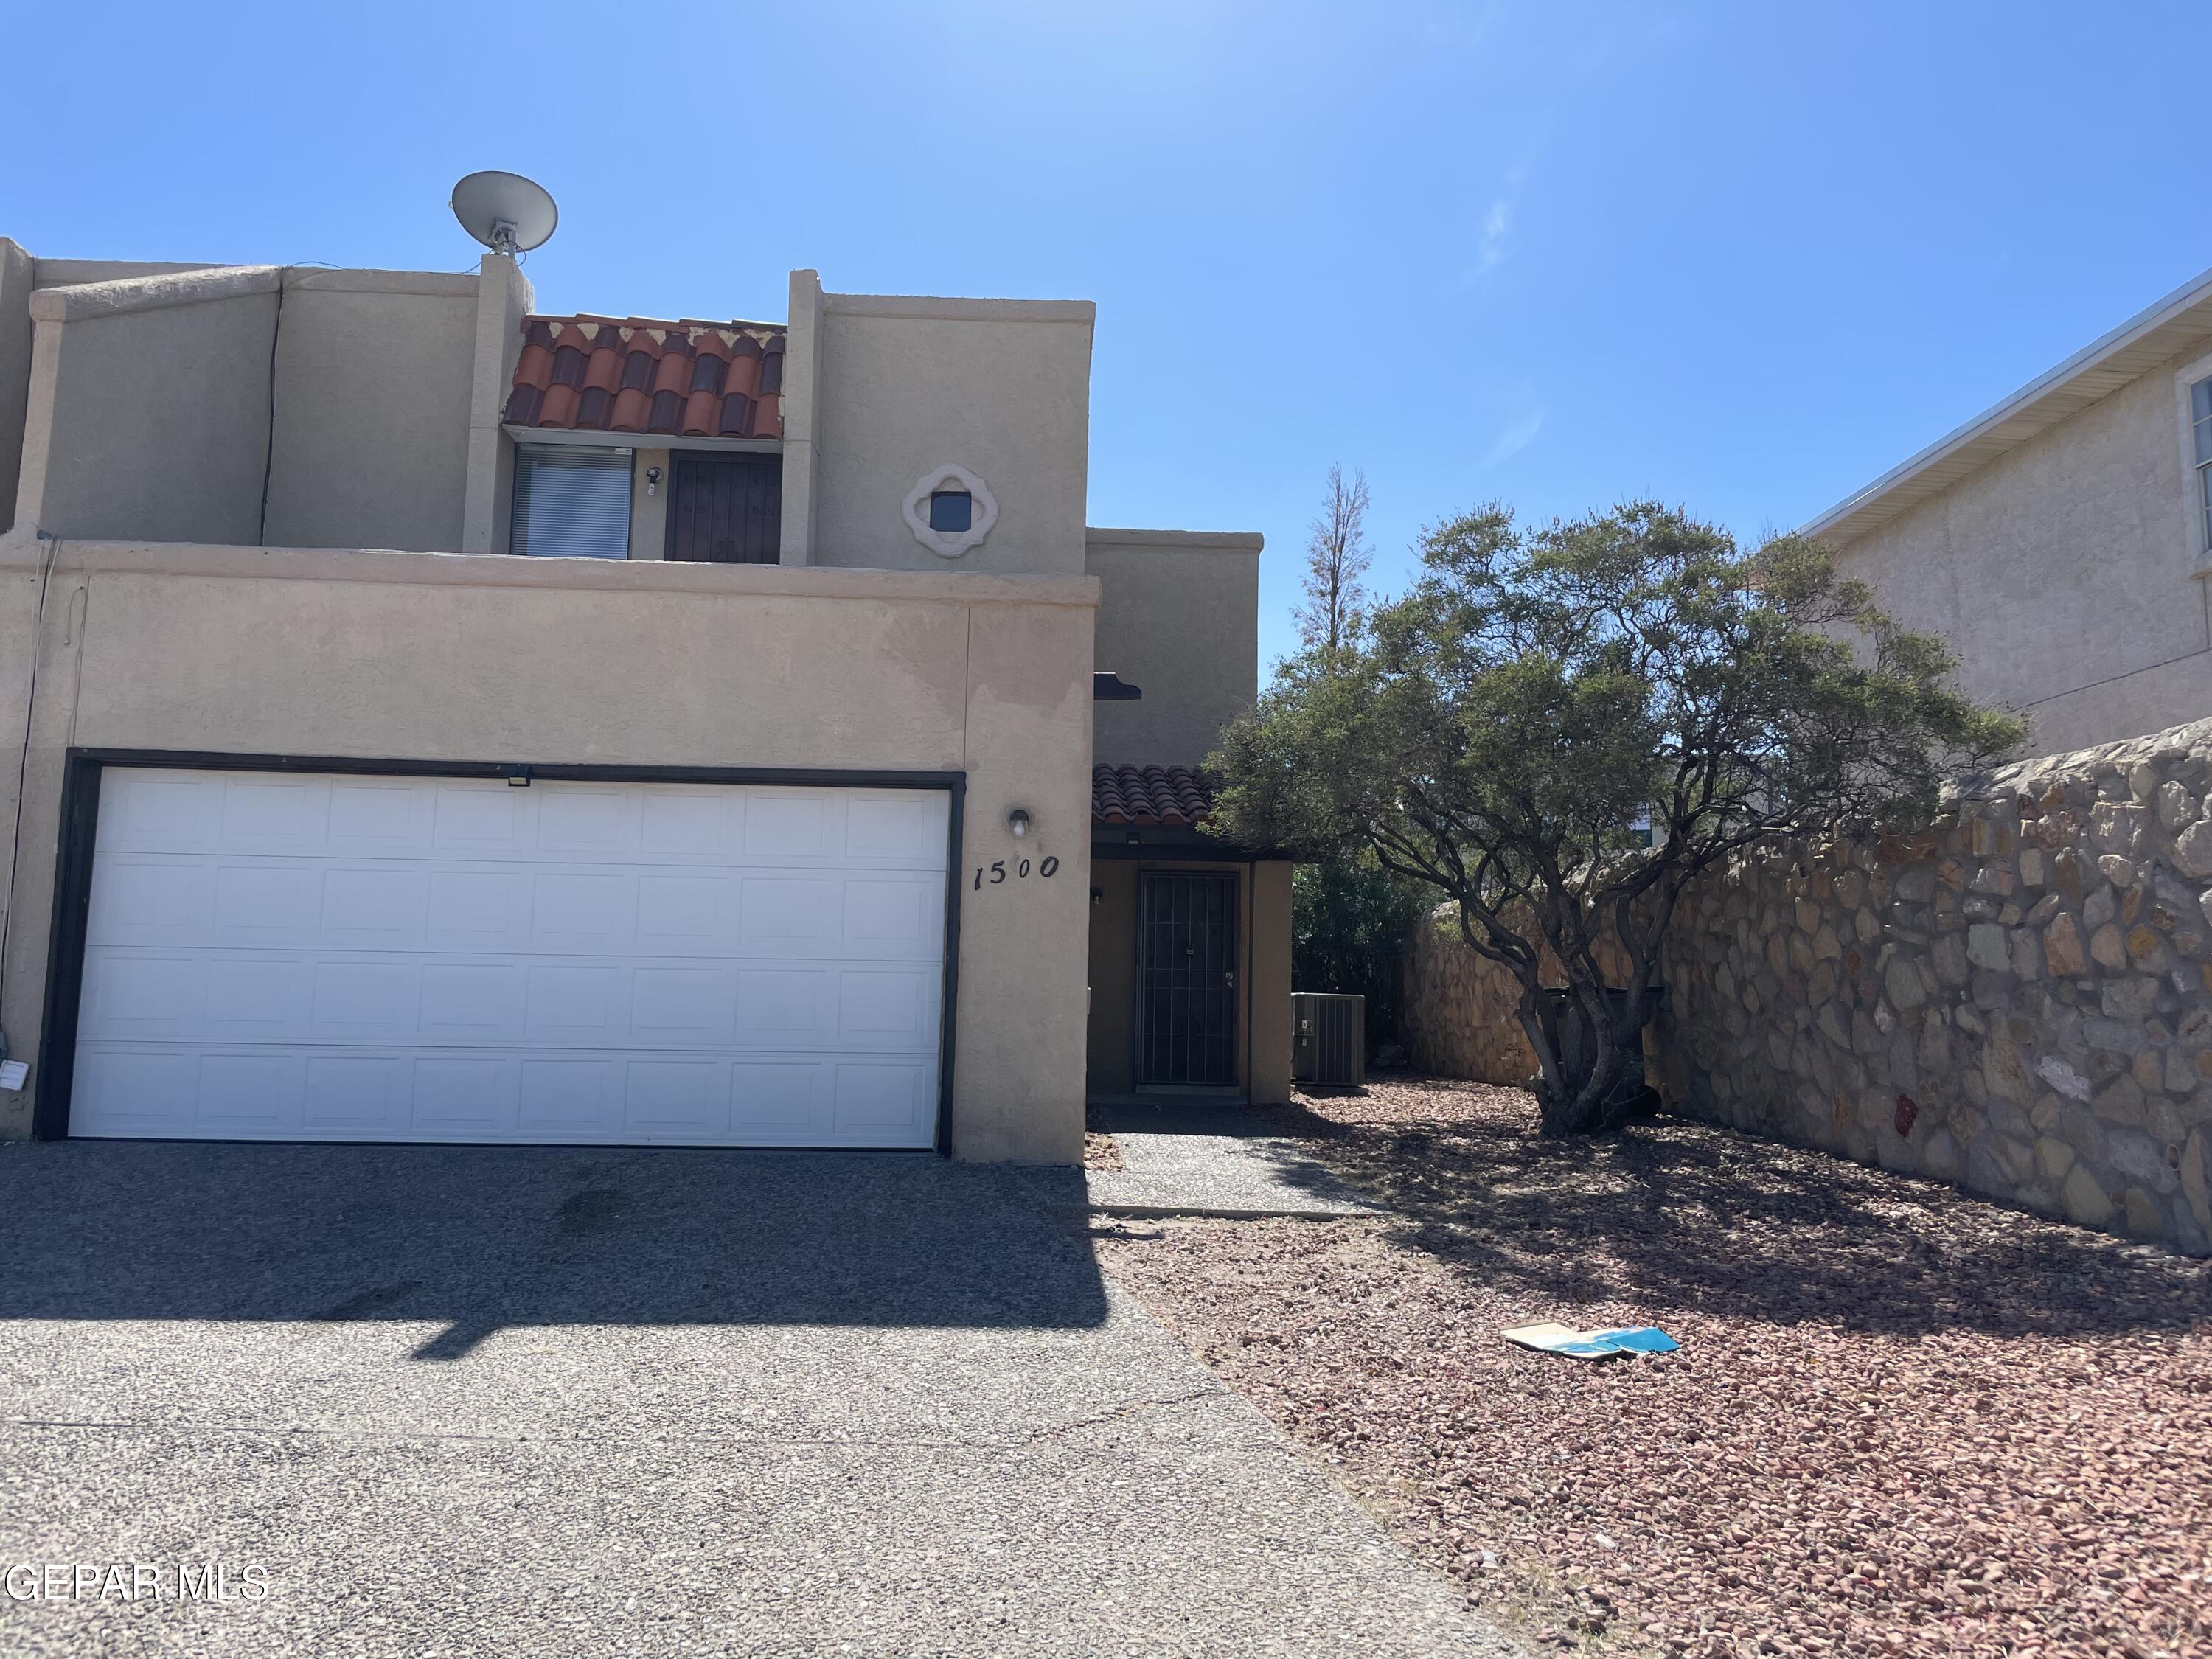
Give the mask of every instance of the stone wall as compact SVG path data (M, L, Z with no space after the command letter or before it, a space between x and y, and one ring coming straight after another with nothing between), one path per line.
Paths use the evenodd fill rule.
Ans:
M1931 830L1916 836L1773 848L1711 874L1687 895L1662 960L1668 1000L1653 1036L1659 1084L1673 1109L1913 1173L2089 1226L2212 1252L2212 720L2118 744L2023 763L1959 784ZM1464 959L1408 969L1408 1016L1424 1064L1505 1082L1491 1063L1501 1041L1440 1030L1464 1018L1505 1026L1512 1042L1510 983L1455 942L1423 928L1414 949Z
M1404 1006L1401 1036L1414 1065L1422 1071L1501 1085L1521 1085L1536 1071L1535 1059L1517 1020L1519 984L1505 969L1470 951L1460 939L1454 906L1448 904L1416 921L1408 939L1404 964Z
M1416 923L1407 944L1402 1036L1414 1065L1427 1072L1519 1087L1538 1070L1534 1054L1518 1024L1519 982L1507 969L1468 949L1461 938L1456 905L1447 902ZM1593 945L1601 969L1616 984L1627 973L1626 961L1609 931ZM1547 949L1541 951L1543 983L1563 984L1565 976ZM1513 923L1526 937L1534 933L1522 917Z

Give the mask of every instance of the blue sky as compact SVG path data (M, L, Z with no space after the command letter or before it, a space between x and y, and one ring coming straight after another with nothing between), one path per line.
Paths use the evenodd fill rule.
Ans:
M1330 462L1366 470L1382 587L1402 583L1420 523L1492 496L1541 517L1651 493L1754 535L1802 521L2212 263L2212 5L1528 3L839 3L712 6L36 7L13 15L10 46L46 72L17 108L0 196L0 229L42 254L464 268L475 253L443 206L453 179L480 166L528 172L561 200L562 231L528 265L546 309L781 318L789 268L812 264L833 289L1096 299L1091 522L1264 531L1263 654L1285 648L1305 527Z

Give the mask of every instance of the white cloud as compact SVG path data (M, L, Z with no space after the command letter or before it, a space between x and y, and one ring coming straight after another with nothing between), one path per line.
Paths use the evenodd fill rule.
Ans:
M1547 412L1546 409L1539 408L1531 413L1516 419L1505 427L1490 449L1477 464L1480 469L1486 469L1500 465L1528 447L1540 434Z
M1478 276L1487 273L1502 262L1507 252L1514 202L1510 198L1502 196L1492 201L1484 219L1473 274Z
M1468 52L1486 45L1500 21L1504 8L1499 0L1488 0L1476 7L1457 3L1431 8L1417 15L1417 33L1423 45L1431 50Z
M1526 163L1514 166L1505 174L1480 220L1473 259L1460 279L1464 285L1479 282L1500 265L1513 250L1513 225L1527 175Z

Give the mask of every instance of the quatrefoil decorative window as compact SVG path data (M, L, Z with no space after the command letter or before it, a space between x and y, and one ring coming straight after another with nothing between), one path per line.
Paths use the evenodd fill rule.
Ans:
M984 481L960 465L945 464L924 475L910 490L903 504L902 515L919 542L941 557L954 558L982 544L997 519L999 507Z

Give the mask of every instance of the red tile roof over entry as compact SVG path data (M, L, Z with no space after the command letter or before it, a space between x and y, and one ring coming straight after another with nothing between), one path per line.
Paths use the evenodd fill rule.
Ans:
M781 439L780 403L786 332L769 325L579 316L525 318L523 345L504 419L510 426L721 438Z
M1186 766L1094 765L1092 786L1093 821L1115 825L1179 827L1194 825L1210 814L1212 793L1200 772Z

